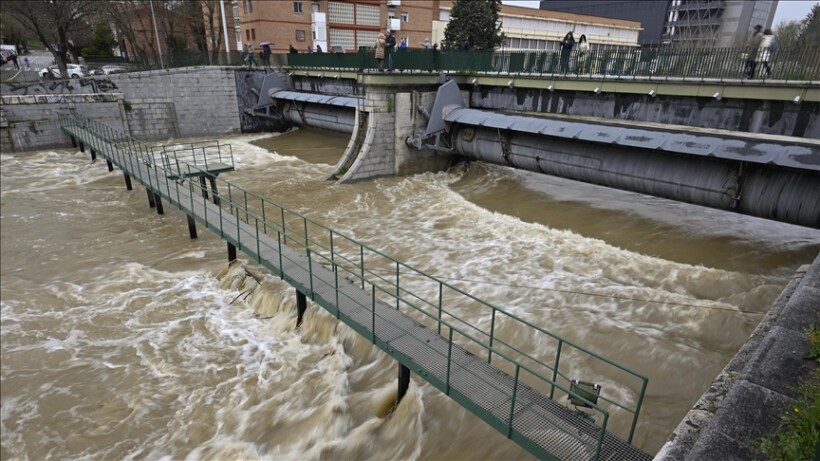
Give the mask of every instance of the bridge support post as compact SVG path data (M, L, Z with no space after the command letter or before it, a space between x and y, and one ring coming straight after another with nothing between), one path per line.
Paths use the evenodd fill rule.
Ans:
M150 208L154 208L156 206L155 203L153 193L151 190L146 188L146 190L148 198L148 203Z
M70 136L71 142L73 148L77 148L78 147L76 139L74 136Z
M125 182L127 191L128 190L132 190L132 185L130 176L125 172L123 172Z
M85 146L83 142L81 140L79 143L79 147L81 152L85 152Z
M96 152L94 148L91 148L90 150L91 158L92 162L96 160L97 154L96 156Z
M217 187L216 178L215 176L210 176L209 179L211 187L212 195L213 199L213 203L218 206L220 205L220 201L218 195Z
M189 232L190 238L192 239L196 239L197 235L196 224L194 219L191 215L187 214L186 214Z
M201 193L203 197L207 200L208 200L208 191L205 178L203 175L200 175L199 178Z
M398 363L398 390L397 405L402 399L408 390L410 378L410 371L407 367L400 363Z
M158 215L160 215L164 214L163 206L162 204L161 197L158 193L153 193L156 206L156 210Z
M307 305L306 300L306 295L297 290L296 289L297 307L297 322L296 324L297 328L301 325L303 321L303 317L306 310Z
M110 160L106 160L107 165L109 173L110 172L112 172L114 168L113 169L113 165Z
M228 254L228 261L231 262L237 259L237 253L236 248L232 243L228 242L227 244Z

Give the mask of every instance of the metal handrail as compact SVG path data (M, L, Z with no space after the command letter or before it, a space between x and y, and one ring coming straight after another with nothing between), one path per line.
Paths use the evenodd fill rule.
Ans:
M397 308L402 308L441 334L442 324L448 329L451 350L454 331L459 336L459 347L475 347L486 352L488 363L515 373L513 393L519 388L519 374L523 370L549 388L549 397L553 399L556 388L589 404L593 411L603 416L601 430L605 432L610 413L602 406L591 402L571 390L569 373L560 369L562 353L583 354L613 367L601 376L611 380L614 371L623 371L620 382L633 379L640 381L639 390L627 383L638 400L634 405L603 396L602 400L633 415L627 439L631 442L644 397L648 380L645 376L512 314L465 291L423 272L283 206L278 205L223 179L217 178L221 188L219 195L219 229L210 227L222 237L227 239L222 217L231 215L238 246L244 250L255 248L256 262L263 263L260 235L275 232L280 260L278 270L271 269L285 280L289 278L282 270L282 244L300 249L308 256L310 287L302 287L313 299L315 291L312 264L314 258L331 266L337 277L335 291L338 302L338 279L340 272L370 289L373 306L356 303L372 312L373 322L370 334L376 343L375 318L390 322L376 313L375 304L377 296L394 300ZM194 196L206 189L196 181L166 180L164 190L158 178L170 176L164 165L172 164L178 178L184 178L179 172L202 173L202 167L182 161L173 149L151 148L96 121L74 114L59 114L62 127L77 127L92 138L88 141L121 169L181 208L193 210ZM540 358L513 345L512 339L499 334L495 326L505 318L556 341L555 353L551 361ZM471 302L487 310L491 318L490 328L471 324L448 310L450 298L455 295L458 303ZM432 283L432 300L413 286L418 282L400 283L410 275ZM373 258L380 258L395 268L395 280L382 274L383 268L367 264ZM188 189L191 203L182 203L181 188ZM157 155L162 159L148 164L142 161L148 155ZM209 226L207 205L202 222ZM142 164L155 174L143 175ZM248 234L241 224L250 225L254 231ZM452 358L448 356L448 379L444 386L449 390L449 364ZM320 233L309 233L310 228L321 229ZM433 349L421 341L422 346ZM509 431L513 430L510 418Z

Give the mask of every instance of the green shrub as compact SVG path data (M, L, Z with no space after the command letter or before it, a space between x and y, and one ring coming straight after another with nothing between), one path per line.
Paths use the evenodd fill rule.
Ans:
M773 461L788 461L817 459L816 455L820 452L820 368L815 368L810 375L808 380L799 384L797 388L798 397L793 404L788 406L786 413L782 418L781 432L772 434L761 440L755 447ZM813 327L807 333L807 337L812 346L808 358L816 361L820 360L820 329Z

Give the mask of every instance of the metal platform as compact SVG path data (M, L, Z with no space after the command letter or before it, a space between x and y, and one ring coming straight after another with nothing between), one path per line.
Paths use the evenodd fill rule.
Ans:
M421 299L422 294L409 292L399 284L399 269L410 270L394 259L396 267L395 285L383 285L384 277L372 277L376 272L366 266L365 250L387 257L361 244L352 253L341 250L347 243L356 241L330 230L328 242L315 234L309 236L308 227L320 225L283 208L261 201L261 207L248 198L248 193L223 180L222 192L211 201L204 197L197 182L185 179L207 171L192 165L139 161L144 151L135 145L110 142L105 128L95 122L74 115L62 117L61 122L66 133L81 141L145 186L151 192L172 204L284 280L417 374L538 458L564 460L648 460L652 457L605 430L610 412L592 401L590 408L597 416L599 424L563 404L567 395L586 402L585 396L575 393L562 379L559 363L561 348L572 348L639 379L642 383L637 408L629 408L618 402L604 398L608 406L634 412L631 437L646 387L646 378L558 337L558 352L549 379L534 371L531 361L511 358L510 346L491 330L488 339L477 341L473 337L481 334L457 323L441 305L442 291L446 286L439 280L438 333L435 318L408 301ZM299 217L304 227L304 234L289 229L286 213ZM493 323L497 315L507 321L519 320L493 307ZM487 358L475 355L476 344L489 353ZM360 254L361 264L353 262ZM525 373L529 379L526 385L523 379ZM556 399L551 398L557 389Z

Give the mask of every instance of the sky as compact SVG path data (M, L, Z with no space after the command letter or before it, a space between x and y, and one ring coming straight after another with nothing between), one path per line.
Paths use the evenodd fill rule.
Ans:
M804 19L811 9L814 4L818 3L818 0L780 0L777 7L774 20L772 25L776 27L779 23L783 21L800 20ZM502 0L502 4L535 8L539 7L540 1L536 0Z

